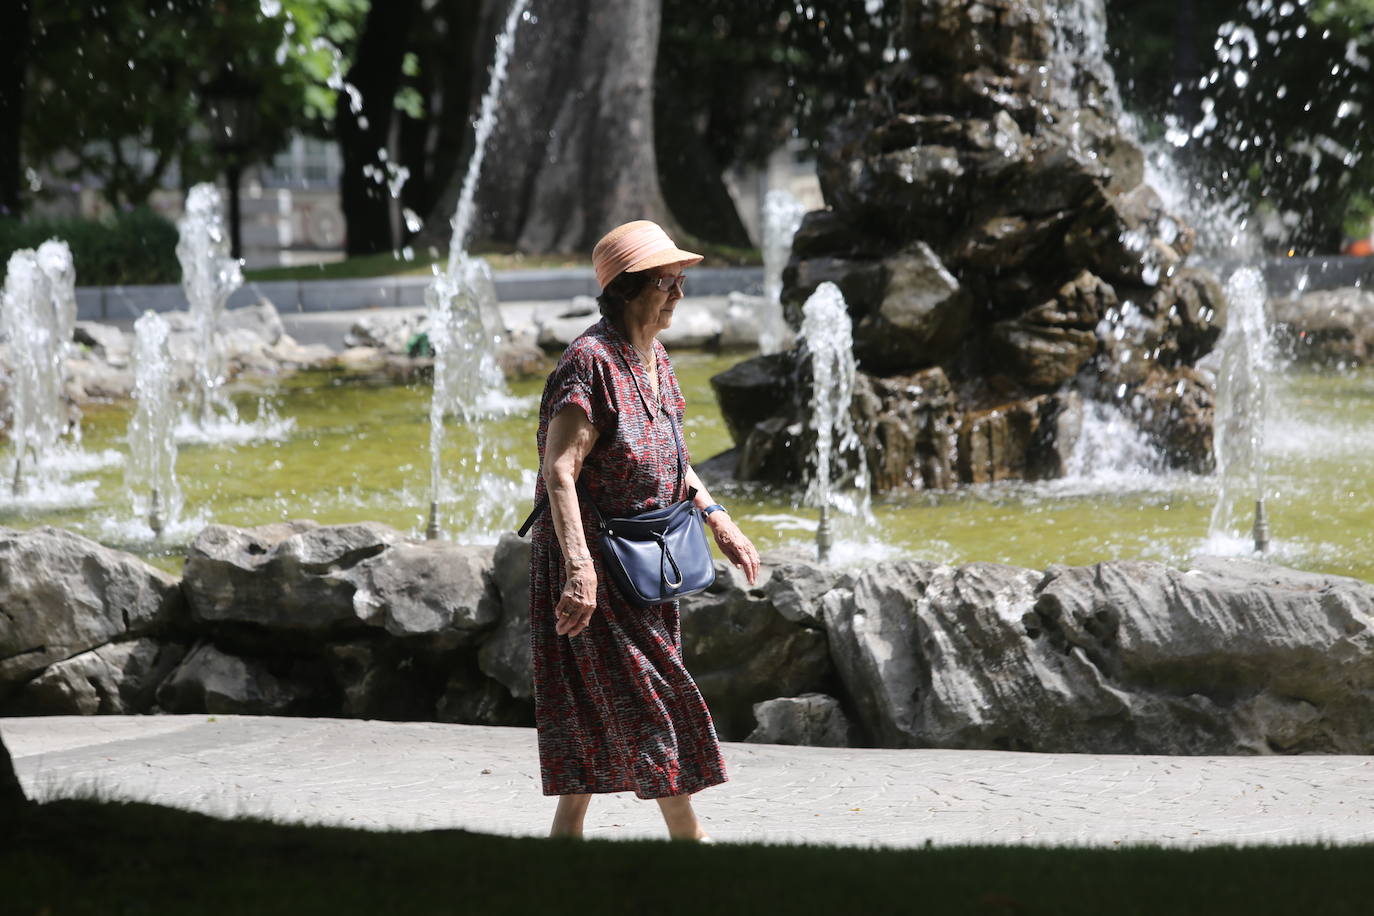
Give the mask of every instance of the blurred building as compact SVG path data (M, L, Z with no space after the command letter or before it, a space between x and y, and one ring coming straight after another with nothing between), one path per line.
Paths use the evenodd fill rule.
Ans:
M298 135L269 162L245 169L240 183L241 235L245 264L250 268L325 262L344 258L345 224L337 193L343 160L335 142ZM29 181L43 191L31 210L34 214L57 217L99 218L111 210L97 183L62 185L35 173ZM149 204L156 211L174 222L182 215L185 194L180 170L174 165L166 171L161 188L150 197Z

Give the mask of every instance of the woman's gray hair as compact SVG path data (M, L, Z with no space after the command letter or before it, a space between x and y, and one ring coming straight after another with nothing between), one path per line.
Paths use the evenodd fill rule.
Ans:
M648 270L633 272L622 272L609 282L597 299L598 306L602 315L612 321L621 321L627 303L639 297L652 279Z

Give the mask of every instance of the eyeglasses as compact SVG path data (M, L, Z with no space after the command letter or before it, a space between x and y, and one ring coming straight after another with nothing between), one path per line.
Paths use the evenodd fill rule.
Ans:
M676 286L678 293L684 293L686 276L680 274L675 276L661 277L657 278L654 282L655 287L660 291L666 292Z

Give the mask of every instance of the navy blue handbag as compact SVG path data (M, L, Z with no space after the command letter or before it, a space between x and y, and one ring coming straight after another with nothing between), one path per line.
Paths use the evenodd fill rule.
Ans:
M689 488L683 501L628 517L605 518L580 483L579 496L591 504L598 523L597 536L604 566L622 596L633 605L645 607L672 601L704 591L714 583L715 573L701 510L692 503L697 490ZM685 478L683 450L675 416L668 414L677 446L678 476L674 492L681 491ZM547 508L547 500L541 500L519 531L522 538L539 514Z

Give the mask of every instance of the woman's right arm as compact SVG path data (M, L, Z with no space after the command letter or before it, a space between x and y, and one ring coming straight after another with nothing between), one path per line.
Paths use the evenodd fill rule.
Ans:
M567 580L555 609L556 631L559 635L577 636L588 626L596 607L597 578L585 535L576 485L584 461L597 440L598 432L580 407L569 403L550 420L546 441L544 463L541 473L545 482L554 529L565 560Z

